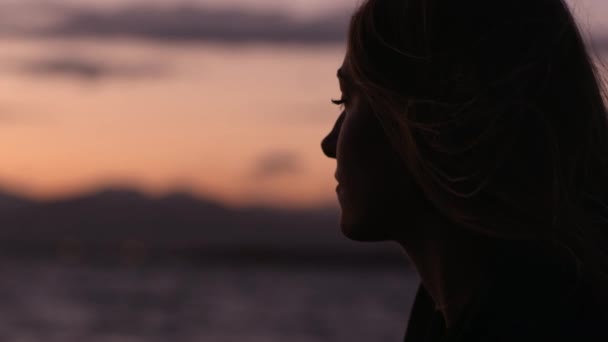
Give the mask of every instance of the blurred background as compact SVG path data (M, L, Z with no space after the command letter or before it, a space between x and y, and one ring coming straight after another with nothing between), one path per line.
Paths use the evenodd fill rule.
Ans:
M338 227L339 212L335 198L334 162L321 155L320 142L340 113L329 101L340 96L335 73L343 59L347 22L358 0L290 0L0 0L0 321L0 339L8 341L272 341L399 341L404 333L409 310L418 281L398 247L389 243L357 244L343 238ZM590 44L601 60L608 49L608 3L604 0L571 0L571 4Z

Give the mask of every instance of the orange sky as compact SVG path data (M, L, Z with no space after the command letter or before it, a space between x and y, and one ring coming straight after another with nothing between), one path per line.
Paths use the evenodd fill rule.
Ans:
M260 203L290 205L309 205L334 199L333 163L322 156L319 144L338 113L328 99L340 95L334 75L343 54L342 46L325 48L259 46L231 48L207 45L196 47L175 46L171 48L125 41L108 45L101 42L44 43L40 42L6 41L0 43L1 56L10 62L54 55L61 57L67 51L83 60L101 60L118 64L162 63L164 71L153 77L138 79L108 77L95 81L80 80L63 76L40 76L7 69L0 79L0 111L5 111L4 120L0 121L0 145L11 147L2 149L0 177L3 183L38 197L58 196L109 183L129 183L152 192L165 191L176 186L191 188L198 192L235 204ZM292 155L297 170L263 177L256 174L256 165L273 153Z

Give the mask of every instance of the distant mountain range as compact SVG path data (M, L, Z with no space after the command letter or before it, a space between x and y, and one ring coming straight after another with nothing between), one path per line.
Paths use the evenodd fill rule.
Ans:
M403 262L403 258L396 246L383 243L364 244L350 241L341 234L339 227L339 212L334 208L291 210L267 208L250 208L240 209L230 208L213 201L197 197L188 193L174 193L155 199L131 189L105 189L70 198L50 201L35 201L7 193L0 193L0 253L9 251L24 254L53 252L67 248L88 252L112 253L128 248L142 249L151 253L172 251L199 258L208 257L246 259L269 262L293 261L333 263L386 263Z

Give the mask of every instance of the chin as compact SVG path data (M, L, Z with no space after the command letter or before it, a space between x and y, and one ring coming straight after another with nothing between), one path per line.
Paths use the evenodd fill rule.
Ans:
M388 223L383 223L381 220L369 218L365 219L361 218L356 219L348 216L343 213L341 218L340 227L344 236L351 240L359 242L378 242L392 240L387 232Z

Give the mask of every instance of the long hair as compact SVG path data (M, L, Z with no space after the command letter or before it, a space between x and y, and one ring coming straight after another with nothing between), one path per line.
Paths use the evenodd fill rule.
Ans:
M477 0L366 0L351 18L346 63L354 83L368 99L383 128L422 192L441 214L460 226L497 238L551 241L566 246L580 260L603 272L608 271L608 120L602 82L571 12L562 0L519 0L499 1Z

